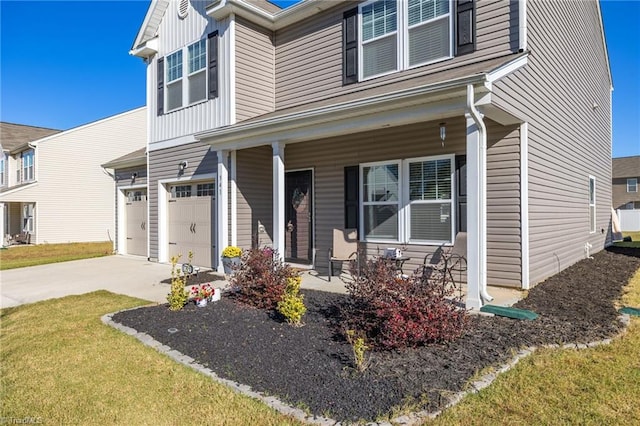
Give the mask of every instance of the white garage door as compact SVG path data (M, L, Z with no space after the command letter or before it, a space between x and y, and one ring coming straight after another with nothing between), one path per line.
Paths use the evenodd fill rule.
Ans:
M147 256L147 200L146 191L145 189L127 191L127 201L125 206L126 228L126 251L128 254L135 255Z
M214 233L215 227L214 207L215 199L214 192L216 186L212 183L198 183L171 186L171 194L168 207L168 217L169 257L182 255L180 263L187 262L189 250L193 253L193 265L209 268L218 266L212 261L215 251L214 241L216 241Z

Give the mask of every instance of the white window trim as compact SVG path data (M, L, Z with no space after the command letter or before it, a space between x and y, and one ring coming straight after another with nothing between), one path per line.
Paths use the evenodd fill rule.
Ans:
M35 149L31 149L22 152L20 156L20 179L18 183L26 183L35 181ZM25 166L25 161L27 157L31 157L31 162L30 166ZM27 178L26 170L31 168L31 177Z
M428 156L405 159L403 162L403 178L402 183L404 184L403 199L404 211L406 227L405 243L415 245L447 245L452 244L455 237L457 211L456 208L456 199L457 195L455 181L455 154L448 154L446 155ZM444 160L442 159L448 159L451 165L450 184L450 198L447 200L422 200L410 201L409 168L409 164L418 162ZM411 240L411 226L410 211L412 203L421 204L442 204L448 201L450 205L451 239L447 241L441 240Z
M364 163L359 164L359 233L361 242L385 244L405 244L431 246L436 245L452 245L456 230L456 209L457 191L455 177L455 154L417 157ZM451 206L451 241L433 240L410 240L410 212L411 204L409 190L409 164L414 162L433 161L447 159L451 162L451 195L448 201ZM398 164L398 192L399 196L398 205L398 238L394 240L375 238L367 238L364 231L365 218L364 211L364 187L363 168L367 167ZM419 203L435 203L440 204L448 200L426 200ZM390 203L374 202L367 202L366 205L385 205Z
M362 12L362 8L381 0L369 0L358 5L358 81L361 82L381 77L402 71L437 63L453 58L455 33L453 18L453 10L454 2L449 0L449 11L447 15L442 15L424 22L410 26L413 28L433 22L448 16L449 26L449 54L448 56L409 66L409 49L408 45L409 39L408 10L408 1L399 1L396 8L397 22L396 31L366 41L366 44L395 34L396 38L396 69L366 77L363 76L363 61Z
M627 193L637 193L638 191L638 179L636 178L627 178ZM631 185L630 184L633 180L633 187L635 188L632 192L630 189Z
M590 174L589 179L589 186L588 190L589 202L589 224L590 234L595 233L597 228L597 210L596 212L597 200L596 195L597 193L596 178ZM593 204L591 201L591 183L593 180ZM591 209L593 206L593 220L591 220Z
M203 99L198 100L194 102L189 102L189 91L190 77L200 73L206 73L209 61L209 48L207 38L203 38L188 44L165 55L164 71L164 76L166 89L164 91L164 110L168 113L180 110L201 103L208 101L208 92L209 84L207 76L205 74L205 90ZM191 73L189 71L189 47L204 40L205 55L205 67ZM168 58L180 51L182 52L182 77L169 81L168 78ZM169 86L178 82L182 81L182 104L178 107L171 109L168 108L168 90Z

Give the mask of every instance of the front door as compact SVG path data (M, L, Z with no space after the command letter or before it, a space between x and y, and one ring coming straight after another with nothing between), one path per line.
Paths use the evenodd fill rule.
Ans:
M313 218L312 214L313 210L312 181L312 170L287 172L285 180L285 260L290 262L310 264L312 260L312 228Z

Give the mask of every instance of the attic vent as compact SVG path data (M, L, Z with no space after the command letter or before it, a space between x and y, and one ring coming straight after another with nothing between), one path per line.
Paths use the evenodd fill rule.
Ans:
M178 12L178 16L182 19L184 19L187 15L188 14L189 0L179 0Z

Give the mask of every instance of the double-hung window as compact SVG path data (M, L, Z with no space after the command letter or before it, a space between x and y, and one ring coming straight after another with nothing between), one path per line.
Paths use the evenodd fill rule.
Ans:
M453 50L452 41L453 23L450 0L410 0L406 1L386 0L374 0L359 5L360 63L360 80L380 76L391 72L423 65L450 58Z
M408 217L407 242L415 243L448 242L452 240L453 231L452 227L454 223L452 219L453 209L453 166L451 157L431 158L407 160L408 186Z
M627 192L629 193L633 193L638 192L638 188L637 190L638 184L638 179L636 178L628 178L627 181Z
M376 163L360 164L361 198L361 234L364 240L374 242L390 242L420 244L439 244L452 242L454 233L454 156L436 156Z
M589 214L590 232L592 233L596 232L596 181L595 177L591 176L589 178Z
M165 68L166 76L166 110L170 111L184 107L207 99L207 40L203 39L173 53L167 56ZM187 71L185 76L184 70Z
M5 186L6 182L5 183L6 165L5 154L0 152L0 186Z
M21 182L27 182L34 180L34 150L30 150L22 153L22 165Z

